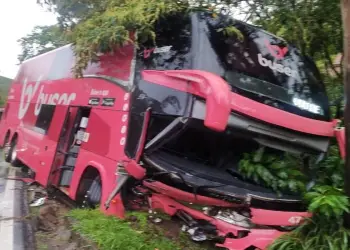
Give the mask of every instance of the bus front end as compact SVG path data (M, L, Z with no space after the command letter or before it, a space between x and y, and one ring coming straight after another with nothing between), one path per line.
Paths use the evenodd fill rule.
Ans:
M131 97L131 113L125 151L131 161L119 166L119 173L125 177L112 196L120 191L126 207L131 208L139 207L141 198L153 210L159 209L168 214L180 218L184 225L183 229L196 241L212 240L220 247L232 250L255 249L264 249L281 235L292 230L310 216L299 192L293 191L279 192L241 171L247 156L257 154L271 156L283 162L286 153L300 157L300 169L307 169L311 158L319 158L327 152L330 140L334 135L335 123L331 121L326 92L315 64L308 58L302 55L299 50L281 39L258 28L223 16L214 17L209 13L192 13L187 16L176 15L158 24L157 48L145 43L137 53L134 87ZM233 26L235 32L223 32Z

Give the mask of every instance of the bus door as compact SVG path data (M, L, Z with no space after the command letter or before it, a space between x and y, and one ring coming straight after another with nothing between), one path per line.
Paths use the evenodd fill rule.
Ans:
M63 191L70 186L71 179L75 166L80 149L81 143L86 140L86 135L85 131L87 127L91 109L91 107L77 106L70 106L69 108L57 143L57 147L55 156L51 170L51 174L50 178L49 183L58 187Z

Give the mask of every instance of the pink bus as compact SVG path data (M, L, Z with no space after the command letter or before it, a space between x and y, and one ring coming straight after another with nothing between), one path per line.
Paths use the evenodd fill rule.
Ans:
M75 62L72 46L68 45L23 62L9 90L8 100L0 125L0 140L4 146L6 160L15 165L29 167L33 180L45 187L55 187L77 202L94 206L99 205L104 212L122 217L126 210L141 208L159 209L168 214L181 218L190 230L192 239L198 241L212 240L221 248L240 250L255 248L264 249L279 236L294 229L304 218L310 216L303 204L300 194L290 193L277 194L272 190L242 176L238 170L239 162L245 154L261 149L281 156L286 152L305 155L323 155L327 152L331 138L337 136L339 142L343 142L344 132L331 117L327 95L315 64L297 49L283 40L258 28L224 16L214 17L204 12L170 16L157 24L156 46L148 40L137 48L131 43L111 53L101 51L98 62L91 63L79 79L72 77L71 69ZM233 24L243 35L243 40L232 36L228 37L219 30ZM344 153L344 142L340 150Z

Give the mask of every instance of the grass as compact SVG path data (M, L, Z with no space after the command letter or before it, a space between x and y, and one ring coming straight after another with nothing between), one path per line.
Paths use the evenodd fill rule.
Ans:
M182 234L179 235L178 239L172 240L166 237L164 233L164 230L148 221L148 214L137 212L127 214L127 218L125 220L119 219L113 216L107 216L103 214L98 210L86 210L76 209L69 212L68 216L74 219L73 230L88 238L98 245L99 249L104 250L185 250L198 250L204 248L199 245L192 242Z

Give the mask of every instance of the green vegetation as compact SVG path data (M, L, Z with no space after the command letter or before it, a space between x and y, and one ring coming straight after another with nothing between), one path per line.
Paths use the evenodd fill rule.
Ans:
M162 17L179 12L202 9L211 9L217 12L224 8L227 13L242 14L245 20L261 26L267 30L284 38L288 41L293 43L302 50L302 52L317 60L322 60L328 67L332 68L332 55L342 51L342 22L339 1L329 0L294 1L288 0L228 0L222 1L200 0L181 0L177 1L169 0L103 0L99 1L89 0L37 0L40 4L59 14L59 24L69 41L74 44L78 60L74 68L77 75L86 67L89 61L95 58L97 52L111 51L130 40L130 34L136 31L137 35L136 43L146 38L155 37L154 24ZM341 73L333 72L339 77Z
M0 77L0 107L3 107L6 102L9 89L10 85L12 80L8 78L1 76Z
M90 239L96 243L101 250L153 250L157 249L162 250L198 250L203 249L198 245L188 240L188 238L181 234L174 238L172 240L165 235L166 230L154 224L148 220L148 214L139 212L128 213L126 219L119 219L114 216L106 216L97 209L93 210L89 210L75 209L70 212L68 216L72 217L75 221L73 224L73 230Z
M349 249L348 244L350 235L350 231L344 228L343 216L350 211L350 201L343 191L344 181L344 162L340 159L337 146L333 145L330 149L328 155L325 160L318 164L314 164L315 159L309 159L309 169L302 169L302 158L297 156L284 155L285 159L272 155L264 154L264 150L260 149L254 154L250 155L246 155L240 163L240 171L247 179L271 188L278 192L282 191L287 192L293 192L298 191L302 193L306 204L308 205L308 210L314 214L314 216L296 229L278 239L270 246L269 250L321 250L332 249L336 250ZM310 183L306 172L312 173L314 185L308 187L306 183Z
M272 189L277 192L284 192L303 193L307 192L307 185L312 180L318 185L329 186L340 190L344 185L344 162L339 156L339 150L337 145L332 145L329 149L328 155L322 162L316 162L315 157L304 157L287 153L282 154L274 154L270 152L266 152L264 146L252 154L245 154L239 165L239 172L248 180L253 181L258 184ZM305 161L308 161L308 166L305 165Z
M11 83L12 79L2 76L0 76L0 86L5 85L9 85Z
M53 25L49 26L38 26L34 27L31 33L20 39L18 41L22 49L21 55L18 55L18 59L20 63L32 57L45 53L54 49L62 46L68 43L65 34L58 25Z
M307 178L302 171L301 166L303 166L302 159L292 155L286 154L279 156L271 154L266 154L263 147L254 154L245 154L239 165L239 170L246 179L251 180L260 185L268 187L272 189L278 193L289 192L297 193L304 192L306 189Z
M349 243L350 231L346 229L342 226L343 221L331 220L325 220L321 215L315 215L312 219L308 219L306 223L296 229L291 233L283 236L276 240L273 245L270 246L269 250L349 250ZM327 222L327 226L319 226L326 224Z

